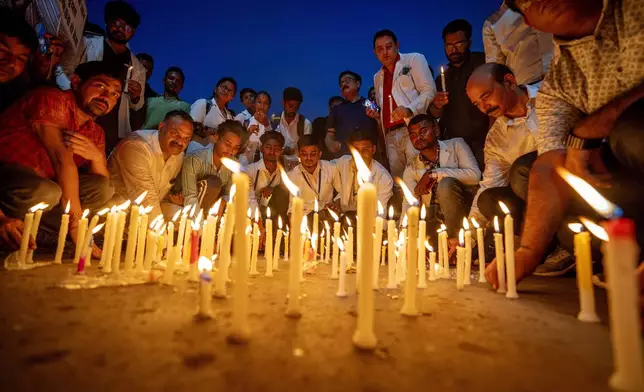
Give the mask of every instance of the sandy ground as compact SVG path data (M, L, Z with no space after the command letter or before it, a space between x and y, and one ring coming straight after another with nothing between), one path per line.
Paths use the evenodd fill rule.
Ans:
M48 266L26 271L0 271L0 390L7 391L347 391L605 391L612 370L610 338L606 324L605 293L598 289L599 312L604 324L585 324L575 320L578 309L574 278L529 278L519 286L521 299L510 300L489 290L487 285L476 283L459 293L453 281L440 280L419 291L420 318L401 317L402 291L380 289L375 296L375 319L379 348L373 353L357 352L350 343L356 323L355 275L348 275L349 298L336 298L337 281L329 279L329 266L322 266L302 284L304 317L295 321L284 316L288 274L285 262L272 279L262 276L249 279L251 342L242 346L227 344L226 335L230 329L232 300L213 300L214 320L194 321L197 299L195 285L175 277L175 287L154 284L75 291L53 287L75 269L72 265ZM386 267L381 267L381 288L385 285ZM96 267L91 267L88 274L98 274Z

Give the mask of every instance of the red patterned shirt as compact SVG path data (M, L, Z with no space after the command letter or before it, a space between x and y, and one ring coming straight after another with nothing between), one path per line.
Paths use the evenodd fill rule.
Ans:
M39 175L45 178L54 179L56 174L51 160L45 146L35 131L34 126L38 124L48 125L65 130L71 130L79 133L87 137L94 142L102 152L105 148L105 137L103 129L91 119L79 127L77 123L76 115L77 103L72 91L63 91L53 87L42 87L32 91L16 102L0 115L0 163L9 164L15 164L31 168ZM73 156L77 167L88 165L91 162L77 155Z

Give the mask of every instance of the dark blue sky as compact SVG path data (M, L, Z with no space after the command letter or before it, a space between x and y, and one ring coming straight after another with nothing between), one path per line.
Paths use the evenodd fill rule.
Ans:
M273 97L272 113L281 112L281 94L284 87L293 86L300 88L305 96L301 111L308 118L326 115L328 98L339 94L338 73L349 68L363 77L362 92L365 96L379 65L372 49L373 33L386 27L397 33L401 46L401 52L419 52L425 55L430 65L436 70L446 62L440 33L445 24L456 18L466 18L473 26L473 49L482 51L481 28L486 17L499 7L501 0L389 1L344 1L332 0L320 2L286 1L130 0L142 17L142 23L130 44L133 51L150 53L155 58L155 70L151 82L154 89L161 93L164 69L172 65L180 66L186 74L186 82L181 97L188 102L211 95L214 84L222 76L234 76L240 87L251 87L257 90L267 90ZM107 0L87 0L90 21L103 26L103 7ZM237 97L230 107L239 112L241 105Z

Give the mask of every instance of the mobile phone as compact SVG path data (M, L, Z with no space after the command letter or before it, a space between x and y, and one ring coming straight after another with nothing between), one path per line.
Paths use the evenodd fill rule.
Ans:
M368 99L365 99L364 104L365 107L375 111L379 113L380 109L377 104Z

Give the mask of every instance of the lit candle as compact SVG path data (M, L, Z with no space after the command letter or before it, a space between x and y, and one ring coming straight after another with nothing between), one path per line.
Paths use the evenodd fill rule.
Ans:
M91 257L91 253L93 242L94 235L100 231L103 228L104 224L90 226L87 237L89 237L79 260L79 263L77 267L77 273L80 274L84 273L85 267L90 265L88 262Z
M465 253L464 276L464 285L471 285L471 276L472 254L472 238L469 224L468 220L464 216L463 221L463 228L465 232L464 235Z
M351 225L351 221L346 216L346 220L348 224L348 244L346 249L347 257L347 268L351 268L353 266L354 256L354 230L352 226Z
M477 238L479 261L479 278L478 283L486 283L485 274L485 266L486 262L485 257L485 252L484 235L483 230L478 223L475 218L471 218L472 222L476 229L477 233Z
M271 216L270 207L267 207L267 217L265 222L266 230L265 252L266 266L265 276L269 277L273 277L273 263L272 259L273 253L273 241L272 243L273 235L273 230Z
M230 247L235 219L235 209L232 203L236 194L236 187L234 184L230 192L230 201L226 207L226 211L223 236L221 250L218 263L218 268L216 273L215 290L215 297L222 299L226 298L226 283L228 279L228 274L227 270L231 260ZM245 215L243 212L242 215L245 221Z
M207 237L206 246L207 248L206 257L212 260L212 257L215 252L214 245L215 247L215 236L217 224L219 217L220 199L214 205L208 212L207 229Z
M107 216L106 221L104 236L103 244L103 248L99 262L99 266L104 272L108 264L111 271L111 264L104 261L112 259L107 258L108 252L111 256L111 252L109 250L111 240L112 241L111 237L113 236L112 232L112 228L114 225L114 221L115 211L117 211L117 206L113 206L110 210ZM68 204L69 207L69 201Z
M494 238L495 245L496 259L497 274L499 285L497 291L499 293L506 293L505 270L504 248L503 245L503 236L500 232L498 220L498 216L494 216L494 225L495 229Z
M407 242L407 269L407 274L405 284L404 304L401 310L401 314L407 316L418 316L419 314L416 303L417 276L418 260L418 240L419 214L418 201L400 178L398 178L398 182L409 205L406 215L408 219L408 229L409 239Z
M167 230L167 223L164 223L161 227L157 232L157 251L156 255L155 262L158 263L162 261L163 253L165 249L166 245L165 234Z
M133 206L131 207L130 214L128 232L124 269L125 273L131 273L133 269L135 252L136 248L140 221L141 217L140 216L139 206L147 194L145 190L134 202Z
M122 243L127 215L124 211L120 210L117 217L115 219L115 228L114 245L112 259L112 265L111 272L115 274L120 273L120 265L122 249ZM126 205L129 206L129 203Z
M114 252L116 240L116 236L119 222L119 215L122 210L129 208L131 201L128 200L120 205L112 207L108 216L108 224L105 230L105 235L103 247L103 252L101 258L101 262L104 273L112 273Z
M391 118L393 111L393 101L391 93L388 97L389 97L389 112L390 118L391 120ZM391 123L394 121L390 120L390 122Z
M425 220L426 214L426 209L424 204L421 209L421 215L419 223L418 236L418 267L417 265L418 273L418 288L426 288L426 255L425 251L426 231L426 224ZM411 270L410 273L414 273Z
M135 261L135 267L137 272L143 272L143 264L144 259L146 242L147 238L146 234L148 230L148 222L149 218L148 215L152 210L153 206L151 206L142 209L140 222L139 227L139 231L137 235L137 241Z
M37 235L42 215L43 212L49 205L45 203L39 203L39 209L35 213L34 220L31 229L31 235L34 239L34 242L37 238ZM27 255L26 264L33 264L33 256L34 250L28 250Z
M329 213L333 218L335 220L333 230L333 253L331 273L331 279L338 279L339 248L338 245L339 244L341 224L340 224L338 215L333 211L329 209Z
M303 273L303 269L304 264L308 259L308 251L310 247L310 233L308 230L307 217L305 214L302 219L301 230L302 235L301 238L300 254L302 255L302 263L299 268L300 276L300 282L304 281Z
M399 236L399 254L398 261L396 267L396 283L398 284L402 283L405 279L405 274L407 259L407 234L408 216L406 213L403 218L401 230Z
M396 260L395 252L396 250L396 233L395 222L393 218L394 214L393 206L389 206L388 215L389 219L387 223L387 232L388 237L387 241L388 245L388 280L387 289L394 289L398 287L395 280Z
M62 257L65 245L68 232L69 220L70 201L68 201L63 216L62 214L61 224L59 229L59 233L56 253L55 255L54 264L62 264Z
M276 235L275 244L273 252L273 257L272 261L273 265L273 270L279 271L279 264L280 250L283 233L283 224L281 216L278 216L278 230Z
M428 241L425 241L425 247L429 253L430 257L429 258L429 280L431 281L435 281L436 279L436 271L437 267L436 262L436 253L435 253L433 248L429 243Z
M311 245L313 249L314 256L313 261L317 260L318 242L318 230L319 222L318 207L319 209L317 197L315 198L314 207L313 223L312 230L312 237Z
M507 270L507 289L506 298L514 299L518 298L515 268L514 249L514 227L513 219L507 206L503 202L499 201L499 204L501 208L506 215L504 222L505 230L505 262Z
M83 213L81 218L77 229L76 244L73 262L74 264L78 264L85 241L85 236L88 226L88 222L87 217L89 214L89 209L85 209Z
M208 258L201 256L198 261L198 268L200 272L199 285L199 294L198 317L211 318L213 314L212 311L212 278L211 274L212 266L212 261ZM196 232L193 228L192 233ZM197 227L197 234L198 232L198 225ZM197 254L194 251L193 254Z
M331 235L330 226L328 222L329 221L325 221L325 226L326 242L324 262L328 264L330 260L331 242Z
M377 341L374 329L374 322L375 316L373 290L374 246L373 229L376 223L374 213L377 209L377 188L372 182L372 174L359 153L356 149L350 148L357 168L360 185L357 198L357 217L359 217L358 239L360 244L360 269L361 273L359 282L360 292L358 299L358 313L357 328L353 336L353 344L360 349L373 350L376 346ZM352 244L352 238L350 234L348 243Z
M198 271L203 270L199 266L197 261L201 259L199 255L199 241L200 231L199 231L203 213L201 209L195 220L191 222L190 229L190 255L189 264L188 281L197 281L198 277ZM212 264L210 257L205 257L206 261L207 260ZM187 252L184 247L184 252L188 253ZM210 266L209 271L212 269ZM209 219L213 217L211 216ZM211 283L209 280L209 284Z
M29 240L31 236L31 229L33 225L34 213L39 207L40 203L30 208L28 213L26 213L23 223L23 235L21 241L21 245L18 254L18 260L19 264L25 264L29 247Z
M447 227L443 224L441 224L441 232L439 235L439 244L440 248L439 250L442 255L442 264L443 278L449 279L450 277L449 250L448 252L448 238Z
M284 261L289 261L289 251L290 249L289 244L290 236L290 232L287 225L287 228L284 235Z
M173 216L172 221L168 223L167 230L167 237L166 268L161 282L168 285L172 285L176 262L178 254L177 251L178 247L174 241L174 225L179 217L181 211L177 211L177 213Z
M162 224L162 216L160 215L151 223L150 228L147 232L147 236L146 251L144 260L143 265L143 270L148 272L151 268L152 262L156 255L157 243L157 234L156 232Z
M128 83L131 77L133 66L129 66L128 69L124 85L124 93L129 93L129 85Z
M247 278L248 274L246 250L248 245L244 233L246 226L246 218L244 213L248 207L248 199L250 183L249 176L241 171L241 164L228 158L222 158L222 164L226 166L230 171L234 173L232 179L236 189L234 204L235 214L234 231L235 229L235 240L234 247L236 263L234 267L233 309L231 330L228 337L231 342L238 343L246 343L250 338L250 328L248 322L248 287ZM258 220L257 214L255 219Z
M375 220L375 237L373 241L373 289L379 289L378 277L379 279L379 263L381 256L381 247L383 231L384 220L382 216L384 215L384 208L380 201L377 201L377 210L378 214Z
M319 235L319 250L320 262L327 262L324 258L325 246L325 229L323 228Z
M464 290L465 266L465 259L464 236L464 231L462 227L459 233L459 244L457 247L457 272L456 274L457 290Z
M85 243L89 246L93 246L93 238L91 242L87 237L88 235L93 237L93 231L97 226L99 218L109 212L109 208L105 208L101 210L94 215L90 223L84 239ZM85 263L86 266L91 266L91 249L90 251L90 255L86 258ZM83 252L87 251L83 248ZM101 229L103 226L101 224Z
M387 249L387 245L388 241L386 240L384 241L383 241L381 249L381 266L385 266L385 262Z
M337 239L337 245L341 251L340 260L340 270L339 275L338 290L335 296L342 297L347 297L346 288L346 255L344 251L344 247L341 239Z
M300 193L299 189L290 179L282 167L280 167L282 181L292 195L291 204L291 219L290 226L294 229L290 236L291 253L292 257L289 274L289 295L286 316L297 318L301 317L300 302L300 280L301 258L302 254L301 249L301 230L303 214L303 200L299 197Z
M580 311L578 315L578 320L591 323L599 322L600 320L596 312L594 292L592 281L591 236L587 231L582 231L582 224L578 223L572 223L567 226L574 232L574 252L576 260L576 271L580 305Z
M259 211L256 207L255 214L255 219L253 224L252 243L252 255L250 263L250 275L255 276L259 274L257 270L257 265L259 242L259 224L258 226L259 218Z
M246 237L246 241L249 245L253 243L252 237L251 236L253 231L251 225L248 225L245 232ZM250 260L251 259L252 251L252 245L246 248L246 260ZM250 269L250 265L247 265L246 269Z
M187 252L183 248L183 241L185 237L185 233L190 230L190 225L186 230L186 226L189 212L193 206L192 205L188 205L183 208L180 218L179 223L179 227L176 246L177 246L177 257L182 260L182 252Z
M447 92L446 88L446 84L444 70L443 66L441 66L441 80L442 90L443 92Z

